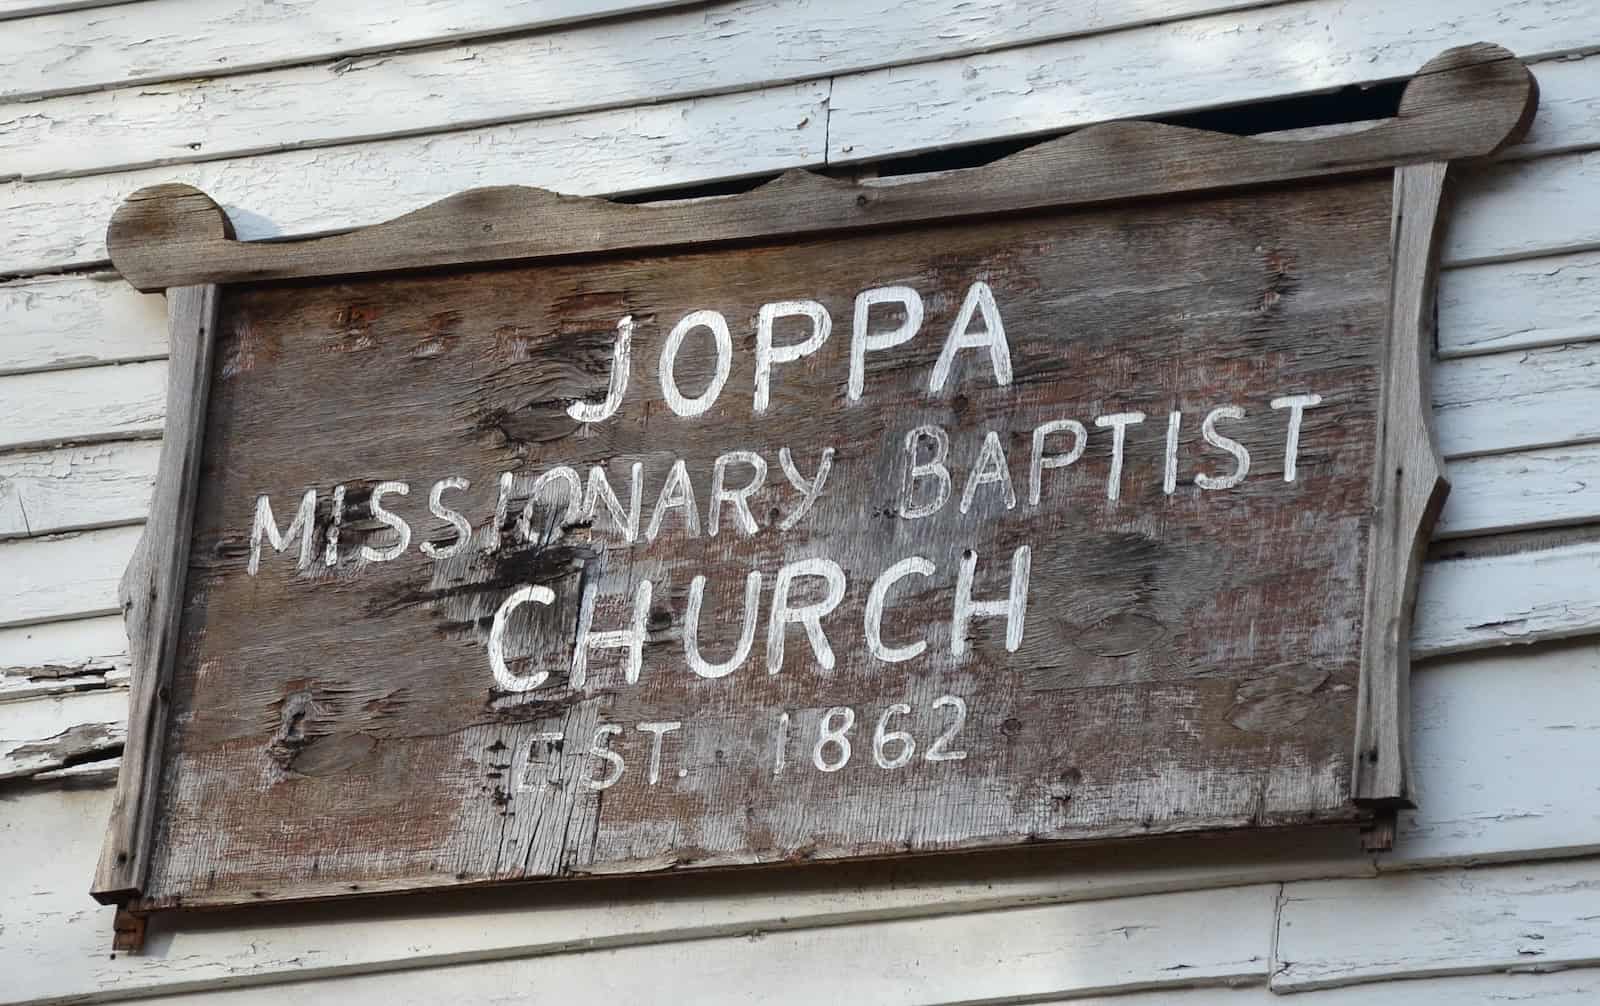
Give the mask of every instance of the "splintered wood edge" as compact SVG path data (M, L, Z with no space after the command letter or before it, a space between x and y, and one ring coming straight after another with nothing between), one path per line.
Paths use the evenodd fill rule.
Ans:
M1221 190L1492 155L1525 135L1537 105L1537 85L1524 64L1503 47L1481 43L1447 51L1424 66L1407 86L1397 116L1359 133L1297 141L1270 141L1145 122L1113 122L1085 128L984 166L899 186L869 186L794 170L748 193L690 203L633 205L515 185L470 190L391 221L331 237L285 242L234 241L225 212L202 191L177 183L139 190L118 209L108 229L107 244L113 264L132 285L146 292L177 286L330 276L688 247L786 236L815 235L874 227Z
M210 285L175 288L168 295L171 354L168 374L166 430L156 474L149 519L120 584L120 594L128 637L131 668L129 726L110 819L90 894L102 904L124 905L140 896L148 872L169 707L169 685L176 656L211 373L211 358L220 287Z
M1414 806L1409 760L1410 642L1415 599L1426 547L1449 490L1431 422L1430 366L1433 344L1440 214L1448 163L1436 162L1399 168L1395 173L1392 209L1389 321L1382 372L1374 472L1355 750L1353 754L1352 796L1359 804L1384 809Z

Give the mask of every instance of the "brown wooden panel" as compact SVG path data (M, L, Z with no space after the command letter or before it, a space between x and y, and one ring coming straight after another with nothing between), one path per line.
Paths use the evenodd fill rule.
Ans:
M230 903L492 880L830 858L1228 828L1364 821L1351 787L1381 362L1387 353L1391 177L1384 175L1261 192L666 255L443 273L224 288L153 862L141 907ZM670 329L698 309L726 317L732 362L719 396L701 416L676 416L662 395L660 357ZM834 663L826 668L801 623L783 625L775 673L769 620L781 567L829 559L844 577L843 597L820 621ZM814 299L831 318L831 335L813 354L771 367L769 407L755 411L757 320L764 303ZM850 397L853 300L862 289L899 285L919 292L925 318L909 342L866 354L862 397ZM633 464L642 469L639 540L630 543L605 506L571 520L560 481L532 504L527 541L517 526L532 478L565 464L584 482L598 465L626 508ZM1022 638L1009 653L1005 616L973 620L964 655L951 652L958 570L973 551L977 601L1005 598L1018 548L1030 553ZM593 630L624 628L642 581L652 583L638 682L627 682L625 650L595 650L582 688L570 682L584 587L594 588ZM950 499L928 517L906 516L907 432L929 423L949 431ZM959 349L942 390L929 385L959 313L979 282L992 290L1011 364L1005 384L987 347ZM692 673L683 642L692 579L706 577L698 648L713 663L736 652L748 574L762 576L749 656L723 678ZM743 534L730 502L709 534L716 459L737 450L763 458L767 478L748 501L757 532ZM318 499L309 565L263 543L256 575L248 571L258 494L286 528L307 489ZM888 593L883 644L927 643L920 656L891 664L868 653L864 612L876 577L913 555L932 562ZM498 607L521 586L549 587L554 603L522 605L507 620L508 675L549 674L528 692L497 688L487 645ZM1057 419L1083 423L1087 450L1069 466L1042 470L1039 503L1029 497L1034 430ZM568 406L605 400L620 318L632 318L631 379L614 417L581 424ZM684 337L672 373L688 398L715 381L715 340L704 326ZM468 548L444 559L421 552L459 542L456 530L429 512L429 487L452 475L471 481L442 495L474 528ZM655 541L645 540L670 470L681 459L693 493L696 535L679 507L664 508ZM803 499L783 471L781 449L808 481L830 448L832 465L814 505L787 531L780 526ZM1214 430L1249 449L1249 474L1230 488L1202 488L1238 464L1201 432L1207 415L1227 406ZM395 544L397 532L372 519L373 488L403 481L380 502L410 525L410 544L391 561L359 556ZM1284 477L1290 413L1273 400L1311 393L1322 403L1303 412L1293 482ZM961 501L990 431L1012 483L975 481L967 513ZM1127 428L1116 500L1108 498L1116 428L1096 418L1139 411L1147 418ZM834 707L851 709L850 753L819 740L819 721ZM793 346L813 330L807 318L779 317L773 342ZM1181 412L1173 491L1164 489L1169 413ZM824 598L822 577L794 578L791 606ZM885 729L910 733L917 751L891 737L874 758L874 726L898 704ZM345 486L334 566L324 553L338 485ZM607 789L614 762L589 750L600 726L625 770ZM870 332L892 329L904 315L891 303L869 313ZM511 505L496 523L498 478L513 473ZM729 461L724 484L745 486L751 464ZM935 479L920 478L909 504L926 503ZM1054 456L1074 440L1063 431L1045 441Z

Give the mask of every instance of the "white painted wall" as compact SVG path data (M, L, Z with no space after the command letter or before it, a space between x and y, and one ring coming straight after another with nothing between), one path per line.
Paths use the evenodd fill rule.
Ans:
M1108 0L1090 5L1023 0L746 0L701 5L670 0L349 0L0 0L0 914L0 1002L104 1001L417 1003L594 998L717 1003L1054 1001L1243 1006L1291 992L1310 1004L1600 1002L1600 161L1600 54L1600 0ZM164 305L107 275L102 233L113 207L135 187L189 180L224 202L243 238L300 235L376 222L472 186L521 182L573 193L639 192L1057 131L1111 118L1160 115L1403 77L1447 45L1499 41L1532 60L1544 93L1532 136L1492 164L1459 173L1446 239L1433 404L1453 491L1418 603L1413 717L1421 809L1402 815L1396 851L1374 858L1324 835L973 857L813 870L460 893L385 903L221 914L153 927L143 956L109 955L110 913L87 898L125 713L127 666L114 586L143 521L164 416ZM59 757L18 751L54 737Z

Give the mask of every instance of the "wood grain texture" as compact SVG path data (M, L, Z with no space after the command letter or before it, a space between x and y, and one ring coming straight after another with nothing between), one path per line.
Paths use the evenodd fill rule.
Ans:
M1388 979L1476 973L1592 967L1600 963L1600 921L1594 909L1600 888L1600 860L1590 859L1389 875L1378 882L1340 881L1293 883L1285 885L1270 988L1279 992L1304 991Z
M0 539L45 535L143 522L149 511L150 493L160 449L159 440L105 442L89 446L0 455ZM1450 460L1445 470L1452 489L1434 529L1434 540L1486 535L1509 531L1583 524L1600 518L1600 447L1589 444Z
M533 188L476 189L374 228L312 241L266 245L238 243L227 233L227 217L207 195L183 185L157 186L134 194L113 217L106 240L117 270L142 291L195 283L250 281L692 246L786 235L820 234L926 221L1098 204L1163 194L1195 193L1329 175L1356 174L1401 164L1488 156L1522 136L1537 106L1537 87L1524 66L1501 47L1479 44L1447 52L1426 65L1408 87L1397 117L1360 133L1294 142L1267 142L1145 123L1112 123L1083 130L958 176L884 188L859 186L794 172L753 192L718 201L646 206L573 199Z
M589 20L656 12L694 0L523 0L516 2L406 0L377 7L355 0L280 0L269 5L244 0L210 3L198 8L184 0L147 0L110 11L81 6L0 33L0 64L8 69L0 90L0 102L29 100L51 95L197 77L215 78L276 67L470 40L496 34L545 31ZM39 15L69 4L30 3Z
M108 7L140 2L140 0L0 0L0 20L21 19L70 10L83 10Z
M1182 202L630 259L234 290L223 312L211 428L222 431L203 468L157 852L141 908L190 907L462 883L968 848L996 844L1361 819L1348 797L1379 359L1385 327L1392 181L1382 176ZM775 380L770 416L732 390L760 387L748 352L733 352L724 395L706 416L679 420L653 382L639 377L614 418L586 427L568 417L567 403L601 396L618 317L639 318L634 358L660 360L672 321L715 303L746 341L762 301L807 290L841 320L861 287L894 281L922 290L928 332L948 330L979 275L1003 304L1016 383L997 386L977 363L964 364L959 388L929 393L938 338L908 342L868 370L869 396L847 402L848 340L838 336ZM763 535L712 538L671 518L661 542L622 544L607 517L575 523L535 499L532 525L554 527L483 551L510 526L493 518L496 475L598 465L619 488L639 461L644 499L655 500L674 458L686 463L695 500L709 500L714 459L737 444L770 459L789 447L807 472L825 447L835 449L831 488L800 529L782 536L769 529L794 504L771 478L751 503ZM1134 432L1112 497L1110 434L1096 427L1079 472L1039 505L1006 503L994 491L921 522L896 512L905 430L934 421L953 431L951 463L969 474L985 429L1018 460L1001 463L1026 499L1028 441L1041 421L1144 408L1184 410L1182 488L1163 491L1164 418ZM835 559L849 576L827 630L838 665L781 628L727 685L685 675L688 580L704 572L711 611L740 612L745 574L804 558ZM609 658L584 682L563 672L525 698L489 673L483 642L496 610L520 583L552 588L555 610L510 638L517 674L564 666L584 583L600 589L595 625L609 625L639 578L653 581L646 673L634 685ZM387 544L363 510L375 484L466 475L460 506L476 525L470 552L438 564L413 547L382 563L350 551ZM968 700L961 770L931 760L874 767L869 727L858 727L857 760L835 777L804 733L846 706L868 723L899 702L928 753L942 695ZM307 486L324 496L338 483L350 488L335 570L301 575L293 559L266 553L252 576L250 526L260 492L287 516ZM943 613L965 547L1001 565L1023 544L1032 547L1033 634L1007 641L1002 620L952 630ZM898 559L926 553L938 571L895 631L929 638L911 676L874 664L859 618L871 580ZM1228 401L1245 404L1233 427L1252 446L1254 481L1204 488L1200 419ZM597 769L582 744L601 722L630 728L614 743L636 772L611 790L587 791ZM1299 481L1288 479L1283 412L1268 401L1315 389L1329 404L1306 414ZM636 723L683 723L657 779L645 782ZM373 800L396 787L414 800L400 834L372 835ZM697 623L706 653L738 652L737 618ZM709 380L717 357L704 338L683 348L677 372ZM770 783L779 708L794 714L783 786ZM1256 543L1268 527L1293 539L1294 562L1265 565ZM1128 285L1187 254L1172 283ZM537 738L550 730L572 737L557 758ZM1286 596L1322 597L1316 608L1285 609ZM1181 724L1132 711L1182 708ZM312 528L319 560L329 517Z
M1391 233L1388 340L1383 368L1365 599L1362 669L1352 787L1355 798L1383 808L1411 805L1408 758L1410 646L1413 610L1425 546L1449 489L1430 422L1429 366L1432 347L1439 216L1448 163L1433 163L1399 168L1394 175Z
M110 915L83 911L82 878L99 850L94 838L109 807L109 793L36 790L16 794L0 824L0 861L38 863L38 870L0 876L0 924L19 937L0 946L0 966L18 961L0 1003L70 995L112 1000L140 993L208 990L242 982L272 984L404 968L421 996L454 973L433 969L487 958L544 957L580 946L595 947L985 910L1029 904L1092 900L1113 911L1119 898L1169 891L1335 876L1371 876L1370 860L1339 849L1333 835L1260 836L1243 843L1178 839L1111 850L1037 849L1025 852L765 873L471 892L338 906L265 908L152 923L148 955L105 958ZM1396 850L1379 861L1384 870L1579 855L1600 851L1600 825L1592 783L1545 774L1529 779L1527 764L1586 764L1600 754L1600 648L1576 644L1519 655L1503 652L1427 664L1415 674L1415 757L1421 807L1401 813L1402 833ZM25 896L12 896L7 881L23 884ZM676 944L692 956L694 943Z
M197 492L212 372L212 351L220 291L214 287L177 287L168 291L171 357L168 369L167 430L157 471L150 518L120 584L119 595L129 637L132 674L128 735L105 842L91 892L101 903L122 902L142 888L147 872L169 715L171 674L179 651L178 633L185 593L194 511L190 503Z

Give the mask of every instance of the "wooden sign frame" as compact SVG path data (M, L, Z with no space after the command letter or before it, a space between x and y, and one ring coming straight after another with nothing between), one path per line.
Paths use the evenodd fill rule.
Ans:
M1406 752L1411 611L1423 549L1448 489L1430 428L1427 386L1441 202L1450 161L1490 156L1525 135L1537 104L1537 85L1523 64L1499 46L1477 45L1449 51L1426 65L1408 85L1397 116L1360 131L1303 140L1258 140L1136 121L1099 125L1039 145L990 165L897 185L855 184L796 170L743 195L670 204L628 205L513 186L466 192L390 222L330 237L277 243L238 243L224 211L202 192L183 185L161 185L138 192L117 210L107 242L116 267L135 288L168 293L172 335L166 432L148 524L121 586L133 669L129 733L106 842L93 885L94 898L142 913L189 905L147 892L182 623L210 391L217 368L215 330L225 296L263 284L675 253L794 238L841 237L939 222L1017 219L1024 214L1193 197L1392 172L1391 268L1375 449L1350 812L1340 820L1379 829L1413 799ZM297 888L286 895L250 891L204 904L336 896L423 886L401 877L392 886Z

